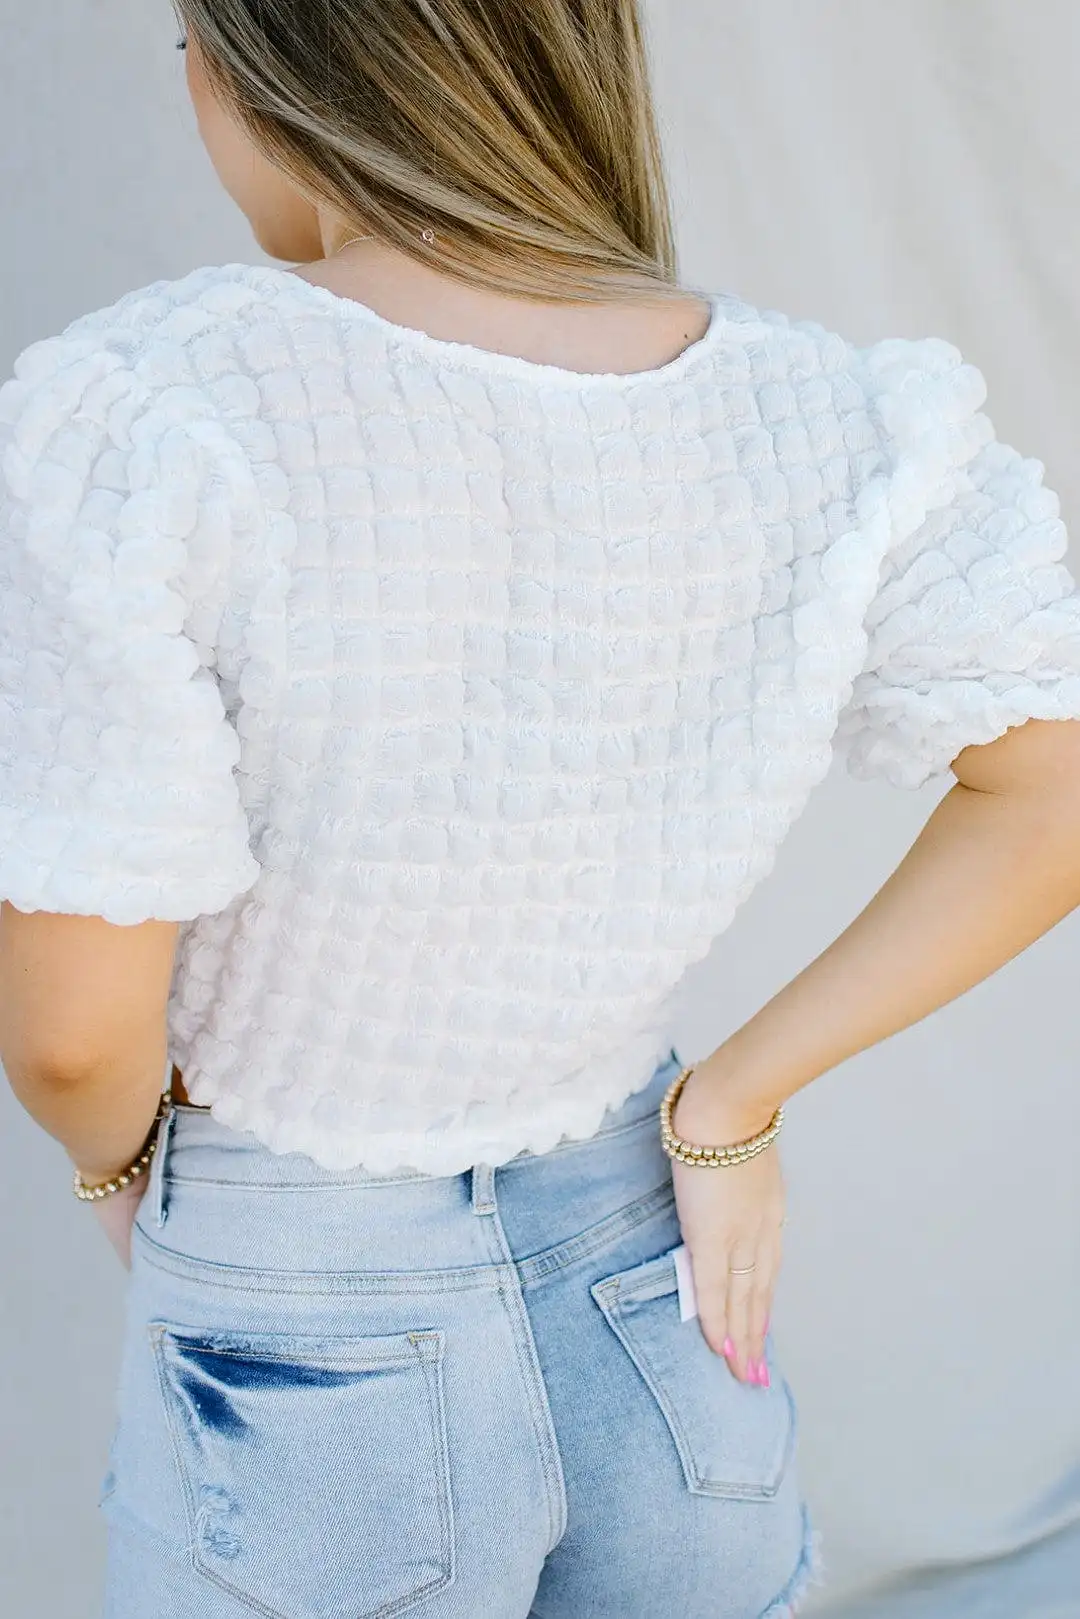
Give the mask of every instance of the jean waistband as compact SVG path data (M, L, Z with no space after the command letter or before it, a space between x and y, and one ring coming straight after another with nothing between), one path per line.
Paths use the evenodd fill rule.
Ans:
M208 1109L174 1102L160 1128L152 1175L159 1188L170 1173L169 1160L176 1155L185 1158L184 1175L190 1166L195 1177L242 1182L254 1180L279 1184L314 1186L384 1185L426 1182L440 1178L418 1171L379 1175L360 1167L346 1170L328 1170L301 1152L277 1152L264 1145L251 1132L235 1129L217 1120ZM617 1108L608 1110L596 1131L584 1138L563 1142L539 1155L526 1150L496 1168L501 1170L544 1161L565 1153L585 1151L596 1144L654 1122L665 1089L684 1064L673 1047L658 1065L646 1085L632 1094Z

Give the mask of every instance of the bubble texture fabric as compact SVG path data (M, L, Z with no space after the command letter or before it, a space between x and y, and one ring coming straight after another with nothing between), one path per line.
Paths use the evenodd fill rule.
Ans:
M194 1101L278 1151L302 1151L327 1168L448 1175L590 1135L670 1051L672 992L753 890L835 755L854 776L914 788L945 775L957 754L1031 718L1080 718L1080 595L1063 559L1068 537L1042 466L995 439L982 375L944 340L891 338L860 348L822 326L716 294L708 333L667 366L626 375L579 373L426 336L280 269L227 264L143 288L24 351L0 396L0 894L20 909L181 923L168 1012L170 1049Z

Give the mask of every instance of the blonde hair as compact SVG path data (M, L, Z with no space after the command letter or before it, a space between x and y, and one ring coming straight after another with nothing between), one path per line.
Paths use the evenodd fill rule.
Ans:
M685 297L678 278L669 198L638 0L205 0L173 0L198 48L216 92L267 155L311 202L328 206L342 221L341 241L361 230L424 262L468 284L521 297L560 302ZM435 232L434 248L421 239L424 229Z

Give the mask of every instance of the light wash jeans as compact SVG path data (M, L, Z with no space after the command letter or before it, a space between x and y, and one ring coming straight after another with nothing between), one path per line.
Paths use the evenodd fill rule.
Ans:
M588 1141L447 1177L325 1171L301 1153L276 1154L196 1108L176 1105L167 1118L135 1227L116 1428L100 1501L108 1523L106 1619L390 1619L764 1619L789 1615L809 1582L812 1543L793 1468L795 1409L769 1346L772 1389L740 1385L706 1343L696 1319L680 1322L673 1250L681 1240L669 1163L660 1146L657 1106L680 1062L675 1053Z

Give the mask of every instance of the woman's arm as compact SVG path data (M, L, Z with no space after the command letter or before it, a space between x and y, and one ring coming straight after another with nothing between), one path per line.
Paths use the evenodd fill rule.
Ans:
M777 1105L835 1065L918 1021L991 975L1080 905L1080 721L1028 721L987 746L966 749L952 765L959 783L944 796L902 863L851 925L818 957L701 1065L680 1097L675 1126L721 1116L749 1136L764 1126Z
M965 749L952 764L959 783L944 796L901 864L854 922L816 959L694 1070L679 1099L672 1122L677 1133L690 1141L720 1145L747 1138L765 1126L777 1105L840 1062L920 1020L991 975L1080 905L1080 721L1026 722L990 744ZM703 1330L715 1349L731 1340L738 1374L763 1354L764 1329L779 1259L778 1223L781 1201L775 1148L737 1169L705 1169L674 1164L680 1218L692 1255ZM757 1265L748 1279L729 1278L729 1266Z
M160 1100L166 1056L166 1013L178 931L176 923L157 921L118 927L99 918L20 911L6 901L0 907L0 1059L14 1094L35 1121L63 1145L88 1182L105 1181L140 1153Z

